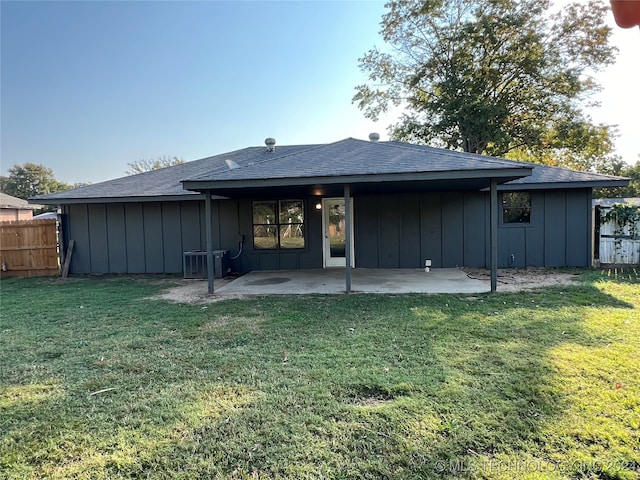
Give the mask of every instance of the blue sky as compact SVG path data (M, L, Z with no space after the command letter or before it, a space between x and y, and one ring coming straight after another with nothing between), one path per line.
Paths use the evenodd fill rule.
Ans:
M385 2L365 1L229 2L1 2L1 147L2 175L10 165L28 162L41 163L53 169L58 180L68 182L95 182L123 176L128 162L170 154L190 160L262 143L265 137L275 137L279 144L324 143L351 137L366 139L369 132L377 131L386 139L386 128L393 118L370 122L351 102L355 86L365 80L356 62L372 46L384 46L378 32ZM617 64L599 77L605 87L599 98L606 105L591 112L595 120L620 125L619 151L629 163L636 161L640 148L637 144L640 104L621 95L626 84L633 91L640 75L637 63L640 40L638 31L616 29L614 41L622 50Z

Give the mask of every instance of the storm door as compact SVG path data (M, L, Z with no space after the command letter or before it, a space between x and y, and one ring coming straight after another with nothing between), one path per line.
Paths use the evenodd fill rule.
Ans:
M342 267L346 266L345 252L346 240L345 198L323 198L322 203L323 233L324 267ZM352 234L350 239L352 256L352 267L355 266L354 256L353 225L352 221L351 229ZM350 218L353 219L353 213Z

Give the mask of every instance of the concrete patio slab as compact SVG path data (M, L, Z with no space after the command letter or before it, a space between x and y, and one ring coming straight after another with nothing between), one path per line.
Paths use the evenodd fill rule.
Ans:
M469 278L466 273L459 269L433 269L429 272L419 269L369 269L357 268L352 270L352 293L383 293L387 294L418 293L436 294L441 293L465 293L472 294L490 292L490 285L488 281ZM254 271L214 289L216 294L225 295L316 294L337 294L345 292L345 271L341 268L288 271Z

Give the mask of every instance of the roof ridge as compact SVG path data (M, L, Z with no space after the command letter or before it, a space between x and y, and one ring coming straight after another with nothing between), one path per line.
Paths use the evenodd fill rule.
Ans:
M303 149L294 151L280 155L271 155L275 152L263 152L268 154L268 156L262 159L255 160L239 166L241 169L261 165L271 161L280 160L297 154L305 153L325 147L332 144L310 144L306 145L287 145L282 147L302 147ZM201 177L213 175L220 173L226 173L229 169L226 167L221 167L220 169L199 175L188 180L196 180ZM254 147L247 147L247 149L258 149L263 147L256 146ZM222 154L225 155L229 156L229 154ZM332 143L338 143L337 141Z
M286 153L282 155L271 155L275 152L264 151L264 153L269 154L265 158L240 167L243 168L246 166L252 166L268 162L277 159L282 159L294 155L301 153L306 152L320 148L326 145L323 144L312 144L307 146L310 148L306 148L297 151ZM262 148L260 147L253 147L256 148ZM305 145L300 146L305 147Z

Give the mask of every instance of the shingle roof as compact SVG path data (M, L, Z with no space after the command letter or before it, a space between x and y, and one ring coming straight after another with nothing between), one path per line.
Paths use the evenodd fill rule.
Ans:
M429 172L445 172L498 169L505 168L519 169L525 167L522 163L490 157L398 142L370 142L351 138L334 143L313 146L303 151L277 155L263 150L261 155L241 168L206 173L197 177L189 177L184 180L209 181L260 179L326 177Z
M0 208L11 209L19 209L30 210L38 207L37 206L28 204L28 201L0 192Z
M184 190L181 181L188 178L228 171L225 160L230 159L240 165L246 165L254 161L265 152L265 147L249 147L237 151L221 154L160 169L98 183L45 195L36 196L31 200L65 200L131 198L154 199L158 197L187 196L197 196L199 193ZM282 146L277 151L278 156L303 151L314 147L314 145Z
M267 152L265 147L251 147L136 175L124 177L75 189L34 197L33 201L49 203L62 203L83 201L152 200L180 198L199 198L197 192L184 190L182 182L216 182L233 183L247 180L325 178L362 175L367 176L437 172L463 174L467 172L514 171L514 176L527 175L526 169L532 169L532 175L505 184L502 188L539 188L543 186L561 188L600 186L600 184L620 184L621 178L568 170L503 159L399 142L370 142L349 138L335 143L310 145L278 146L274 152ZM225 160L235 162L240 168L230 169Z
M518 179L505 183L502 187L516 186L524 188L532 188L536 186L547 188L557 188L561 185L568 187L572 184L582 184L586 186L616 186L611 183L628 183L628 180L623 177L612 176L588 172L571 170L559 167L555 167L525 162L518 162L533 167L532 176ZM574 185L578 187L581 185Z

